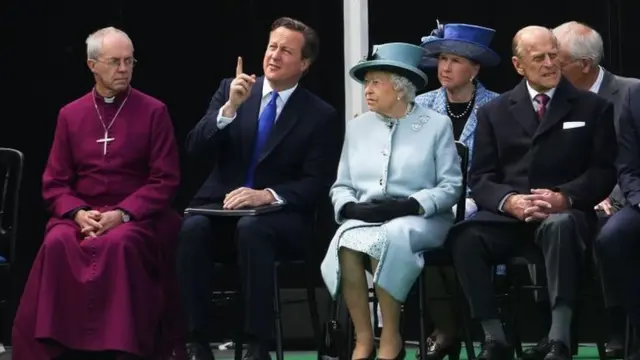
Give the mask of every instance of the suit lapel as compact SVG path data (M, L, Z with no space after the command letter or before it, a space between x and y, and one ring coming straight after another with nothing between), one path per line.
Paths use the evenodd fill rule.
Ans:
M258 127L258 121L262 96L263 83L264 78L260 77L253 86L249 97L243 105L241 114L239 114L242 127L242 141L243 157L245 161L250 162Z
M534 136L539 125L539 121L533 107L532 101L526 86L525 80L523 80L513 91L510 97L511 106L510 109L513 115L516 119L525 129L532 138Z
M547 111L538 128L535 134L534 139L539 136L550 130L570 112L572 107L572 102L576 95L575 88L568 83L568 81L562 78L552 98Z
M302 95L300 88L299 86L291 95L281 112L275 123L263 148L258 159L258 163L264 160L271 152L283 139L289 132L298 120L300 112L298 108Z

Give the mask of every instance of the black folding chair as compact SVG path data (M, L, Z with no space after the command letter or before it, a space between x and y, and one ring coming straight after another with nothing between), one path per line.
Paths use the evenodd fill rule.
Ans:
M468 359L472 360L476 358L470 328L470 320L464 302L464 298L458 280L452 286L448 283L446 275L443 268L453 266L453 261L449 249L443 248L444 249L431 250L424 253L425 267L438 267L443 284L448 295L441 297L427 297L426 293L424 277L424 272L421 273L418 282L418 294L420 327L419 352L421 360L425 360L427 352L426 343L426 332L428 317L426 306L426 301L440 300L441 301L453 301L455 308L457 317L455 320L458 325L459 323L463 333L463 338ZM469 149L462 143L457 141L456 146L460 159L460 164L463 176L463 191L457 204L455 218L457 224L465 219L466 207L466 195L469 157Z
M517 356L522 357L523 352L522 343L518 331L517 311L519 303L519 293L523 291L547 290L546 285L537 284L527 285L520 282L514 271L514 267L521 266L535 265L537 269L545 269L545 263L540 249L533 245L523 249L516 255L509 258L506 263L506 272L508 284L507 292L500 295L507 298L509 305L511 328L510 335ZM581 303L585 302L594 309L601 321L598 323L604 323L604 302L599 275L594 258L587 255L585 261L580 278L579 292L572 322L572 349L578 345L577 337L578 323L580 317L578 313ZM605 345L606 334L604 328L599 326L596 343L600 360L607 360ZM593 248L587 247L585 254L593 254Z
M18 224L19 196L23 172L24 160L24 156L20 151L9 148L0 148L0 183L1 187L0 200L0 270L4 278L10 278L10 271L15 262L16 242ZM0 305L5 308L10 299L10 293L11 285L9 281L9 284L5 284L0 294Z
M317 274L320 264L315 249L316 239L312 239L305 255L303 259L298 259L275 261L273 270L274 284L274 309L275 315L276 355L278 360L284 360L283 335L281 312L281 305L307 302L312 322L312 328L316 344L320 344L321 340L320 320L315 290L315 286ZM278 271L281 265L286 265L301 266L305 268L306 279L305 283L306 293L306 299L296 299L283 302L280 297L280 292ZM239 285L237 290L227 291L213 291L213 302L217 304L231 301L235 304L237 319L244 319L244 306ZM244 342L244 338L242 329L238 329L233 339L234 351L235 351L234 358L237 360L242 360ZM313 220L310 236L316 236L317 211ZM225 267L230 265L228 263L215 262L218 267ZM236 323L242 325L244 321L237 321Z

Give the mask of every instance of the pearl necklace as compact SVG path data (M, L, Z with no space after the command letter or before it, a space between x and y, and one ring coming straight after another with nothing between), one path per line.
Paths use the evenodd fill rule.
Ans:
M458 119L462 118L467 115L467 114L470 110L475 99L476 88L474 85L474 87L471 100L468 102L466 107L464 111L460 114L454 114L451 109L450 107L450 103L447 96L446 104L446 107L448 115L454 118Z

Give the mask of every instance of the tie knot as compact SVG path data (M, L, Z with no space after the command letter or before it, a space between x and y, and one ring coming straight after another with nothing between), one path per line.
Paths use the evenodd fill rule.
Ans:
M543 106L546 106L550 99L548 95L541 93L539 94L537 94L534 98L536 102Z
M270 101L273 102L275 102L277 99L279 95L276 91L272 91L271 93L271 97Z

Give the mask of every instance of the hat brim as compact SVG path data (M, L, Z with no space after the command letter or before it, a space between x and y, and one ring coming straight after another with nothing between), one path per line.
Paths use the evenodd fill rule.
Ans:
M438 57L442 53L449 53L472 60L483 66L492 67L500 63L500 56L491 49L477 43L465 40L457 39L435 39L422 44L420 45L426 50L426 56L434 58ZM427 64L430 62L422 62Z
M352 67L349 73L352 78L360 83L364 83L366 73L370 71L382 71L392 73L407 78L419 90L423 89L427 85L428 81L427 75L419 69L407 65L403 63L389 60L372 60L359 63Z

